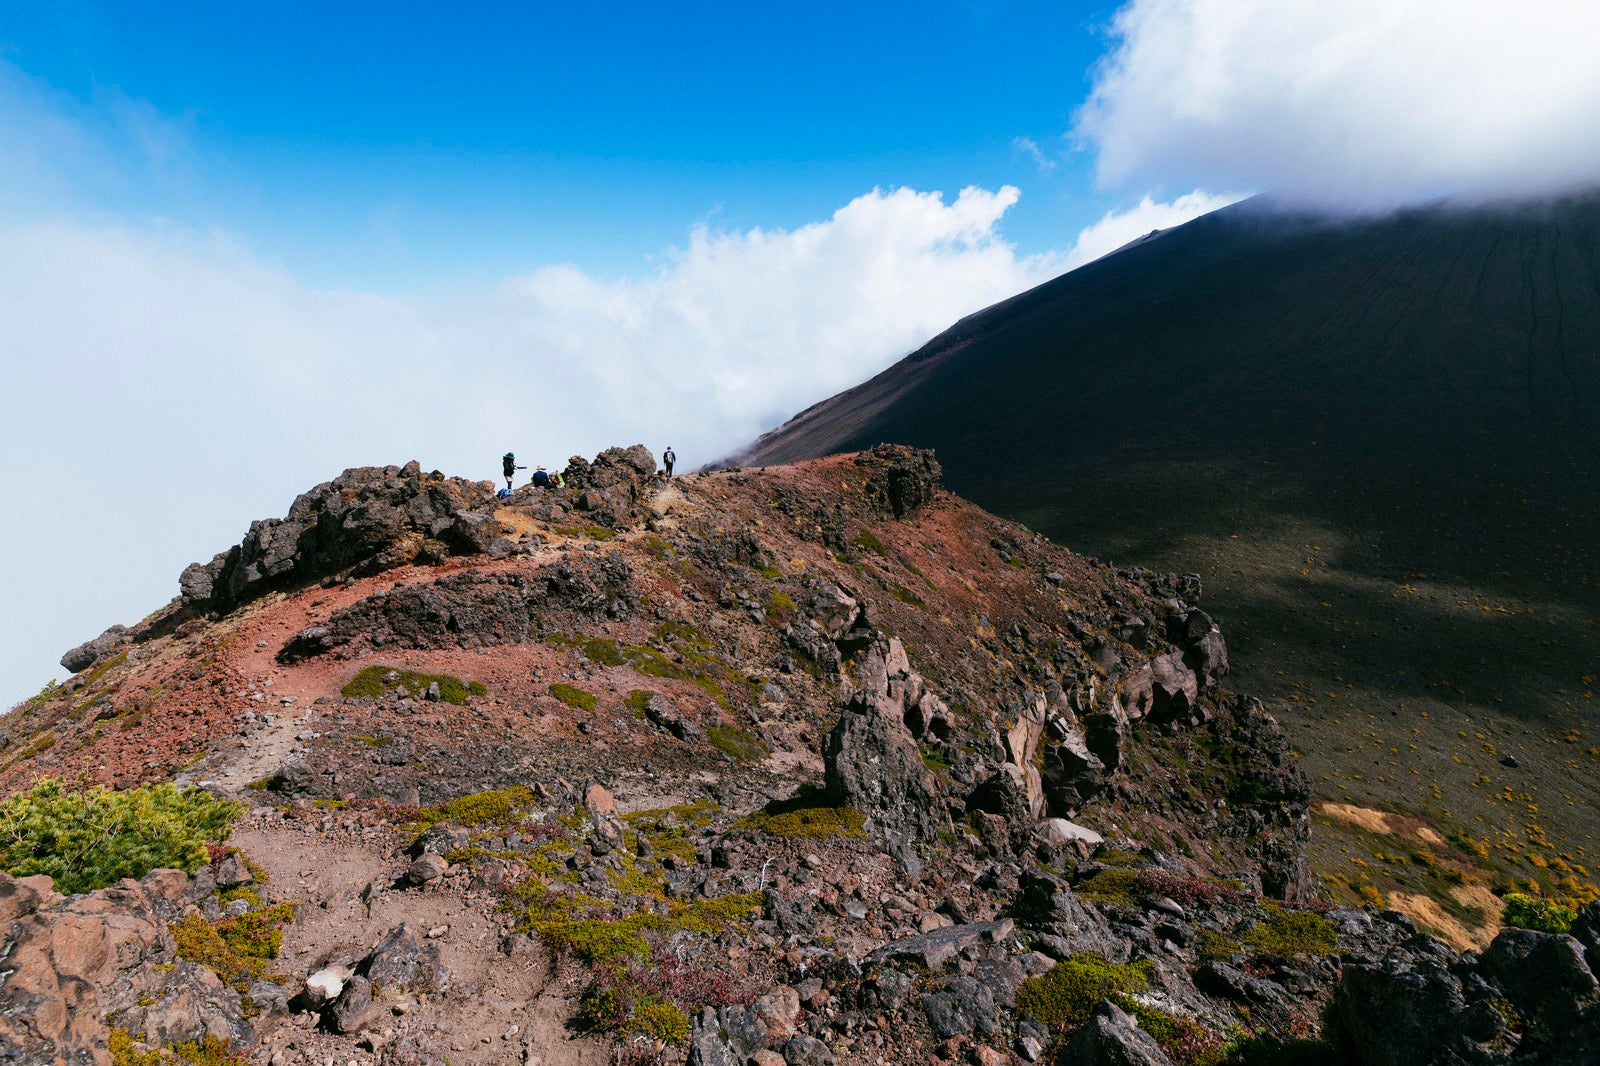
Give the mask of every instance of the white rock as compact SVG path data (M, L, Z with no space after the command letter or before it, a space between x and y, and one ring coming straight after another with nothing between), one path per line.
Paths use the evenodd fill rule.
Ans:
M354 972L351 968L332 964L312 974L306 979L305 986L306 996L313 1007L318 1007L337 998Z
M1091 845L1096 845L1103 842L1103 837L1097 832L1062 818L1049 818L1041 821L1035 831L1035 837L1049 844L1058 845L1074 842L1082 842Z

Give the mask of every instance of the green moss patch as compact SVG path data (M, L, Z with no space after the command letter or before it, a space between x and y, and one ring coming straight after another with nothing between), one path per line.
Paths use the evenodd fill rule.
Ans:
M380 697L392 691L400 691L412 698L422 698L432 684L438 683L441 701L457 705L464 704L468 696L481 696L487 693L485 686L475 681L465 681L445 674L431 674L379 665L366 667L341 689L342 695L350 699L367 696Z
M566 683L558 682L550 686L550 695L564 704L583 711L594 711L597 705L597 698L593 693Z
M1058 1043L1087 1024L1095 1008L1108 998L1135 1016L1141 1026L1179 1066L1211 1066L1224 1060L1224 1043L1220 1038L1188 1019L1171 1015L1134 997L1149 988L1155 966L1147 959L1125 964L1115 964L1096 953L1080 953L1058 963L1042 977L1027 979L1017 988L1016 1007L1049 1027L1057 1035Z
M197 914L186 915L180 922L169 924L180 957L208 966L227 984L243 994L253 982L266 976L268 960L278 957L282 944L282 926L294 918L294 904L285 902L212 923Z
M1318 955L1331 954L1336 945L1337 929L1334 923L1324 916L1308 910L1289 910L1274 902L1268 901L1262 904L1266 916L1247 932L1243 939L1248 946L1264 953L1284 957L1297 954Z
M748 815L738 824L775 836L794 838L811 838L835 836L860 836L864 831L865 816L854 807L830 805L820 790L804 786L797 795L787 800L776 800L769 803L761 810Z

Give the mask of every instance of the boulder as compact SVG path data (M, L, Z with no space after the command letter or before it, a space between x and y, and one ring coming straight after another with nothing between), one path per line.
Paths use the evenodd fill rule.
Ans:
M1149 1034L1139 1028L1137 1019L1107 999L1097 1006L1087 1025L1070 1041L1058 1060L1058 1066L1172 1066L1172 1061Z
M60 665L71 673L78 673L113 655L132 641L128 627L118 624L110 627L97 637L83 643L65 653L60 660Z
M857 456L855 463L868 474L864 490L871 512L880 517L907 520L913 518L933 500L940 487L942 471L932 451L893 444L881 444Z
M902 864L915 863L914 843L935 841L940 830L950 829L938 781L923 763L920 751L905 724L903 706L892 699L871 700L855 697L846 702L839 721L824 742L825 781L828 794L836 804L853 806L870 816L878 830Z
M437 944L420 937L404 923L391 928L374 948L356 967L356 972L368 980L374 993L403 991L424 993L434 991L444 982L447 973Z

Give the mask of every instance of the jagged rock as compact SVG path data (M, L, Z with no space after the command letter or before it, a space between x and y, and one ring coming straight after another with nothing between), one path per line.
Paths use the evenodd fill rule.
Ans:
M1600 984L1588 965L1582 944L1572 936L1510 927L1500 932L1481 957L1479 971L1497 984L1525 1018L1533 1020L1539 1028L1552 1034L1567 1034L1578 1025L1580 1017L1600 1002Z
M900 861L908 865L916 861L913 844L935 840L940 829L948 830L949 822L940 799L940 785L924 764L920 752L905 723L902 704L887 699L867 700L856 697L847 702L837 725L828 735L824 747L827 792L837 804L853 806L870 816Z
M358 974L347 981L339 996L326 1011L331 1028L340 1033L354 1033L371 1024L375 1020L376 1012L372 1000L372 986L368 979Z
M302 999L310 1009L319 1009L336 999L342 992L346 983L354 973L352 968L335 964L321 968L308 976L303 985Z
M642 516L641 508L657 469L654 455L640 443L626 448L609 448L599 454L591 464L575 456L562 475L566 483L577 495L576 506L587 513L586 517L607 526L616 527Z
M1015 925L1009 919L1000 921L954 925L893 942L876 949L866 957L865 962L869 967L881 966L896 960L912 960L928 971L936 972L942 969L946 963L974 945L987 942L1002 942L1010 936Z
M110 627L98 636L68 651L61 657L60 665L69 672L77 673L90 667L107 658L132 641L128 627L118 624Z
M239 852L230 850L213 866L213 877L218 888L225 890L241 887L253 883L255 879Z
M1375 962L1346 963L1335 1003L1346 1038L1365 1066L1442 1066L1446 1063L1487 1064L1496 1062L1518 1042L1499 1003L1500 993L1461 964L1459 956L1431 937L1415 936Z
M654 694L648 701L645 712L648 720L658 727L668 732L679 739L688 742L697 741L702 735L700 728L693 722L683 716L670 698L660 694Z
M759 1021L765 1031L763 1042L771 1047L781 1044L794 1034L801 1010L800 997L795 989L786 985L780 985L771 992L756 998L749 1008L750 1013Z
M836 1060L827 1045L817 1038L803 1034L798 1034L786 1041L782 1050L782 1061L789 1066L829 1066Z
M884 444L859 455L855 463L869 471L865 492L870 507L881 517L908 520L915 517L935 496L940 486L942 471L932 451L910 448L902 445Z
M1078 844L1093 846L1103 842L1103 837L1093 830L1061 818L1050 818L1041 821L1034 831L1035 838L1045 843L1057 846Z
M689 1040L686 1066L743 1066L743 1059L722 1036L722 1027L717 1011L710 1007L706 1007L694 1017Z
M1057 1061L1058 1066L1172 1066L1172 1062L1152 1037L1141 1029L1134 1017L1107 999L1097 1006L1088 1024L1071 1040Z
M1041 942L1058 958L1087 951L1095 952L1115 961L1125 960L1129 951L1127 943L1117 936L1097 909L1076 895L1065 882L1055 876L1039 871L1025 871L1009 912L1019 925L1039 932L1047 938Z
M1153 701L1150 713L1153 718L1164 720L1186 717L1194 708L1198 699L1199 683L1195 674L1186 664L1181 653L1174 652L1154 659L1151 663Z
M836 585L824 582L811 589L804 599L802 606L806 615L829 640L836 639L855 626L861 616L861 608L857 599Z
M255 521L241 543L207 562L191 564L180 577L182 603L200 609L225 611L275 588L308 583L347 568L365 565L377 571L411 561L423 539L441 540L460 553L482 552L499 533L498 524L488 518L495 502L490 484L423 474L414 461L403 467L356 467L296 498L285 518ZM415 545L397 548L409 534Z
M150 1023L175 1040L200 1040L208 1033L244 1041L250 1030L242 1024L237 995L224 988L209 970L176 960L174 942L149 893L138 883L127 879L114 886L61 900L51 892L48 878L28 878L26 884L0 872L0 944L4 944L4 969L0 971L0 1057L0 1061L36 1063L91 1063L108 1066L106 1016L115 1011L121 1016L167 1001Z
M390 929L379 943L356 967L356 972L368 980L374 993L396 991L431 992L443 983L447 975L438 946L419 937L404 923Z
M631 618L638 610L639 596L628 561L618 554L595 561L562 560L528 575L467 573L449 575L430 583L383 590L333 614L326 624L302 630L279 651L277 661L286 664L348 646L370 645L420 649L518 644L539 637L541 618L556 611L571 622Z

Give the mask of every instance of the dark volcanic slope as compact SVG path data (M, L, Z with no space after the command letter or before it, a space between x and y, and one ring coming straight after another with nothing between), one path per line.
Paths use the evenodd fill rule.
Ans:
M1250 687L1298 703L1302 739L1339 709L1384 720L1356 739L1345 721L1321 787L1335 794L1334 765L1368 745L1376 756L1446 721L1451 744L1461 731L1472 751L1440 741L1438 751L1521 791L1484 747L1538 752L1553 726L1578 727L1586 750L1600 646L1595 607L1600 576L1600 199L1593 195L1556 204L1469 210L1431 209L1341 225L1240 204L1102 260L966 319L875 379L810 409L759 441L742 462L768 464L891 440L935 448L954 490L1077 548L1121 561L1205 571L1208 604L1230 620ZM1375 784L1378 757L1357 789L1368 799L1411 805L1447 804L1419 782ZM1541 778L1552 805L1594 803L1581 779Z

